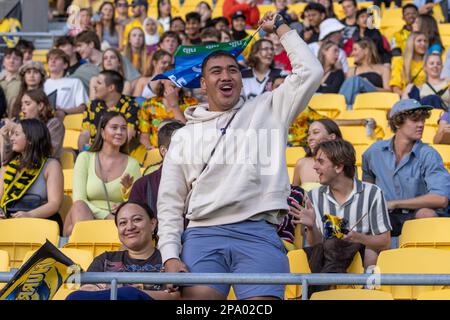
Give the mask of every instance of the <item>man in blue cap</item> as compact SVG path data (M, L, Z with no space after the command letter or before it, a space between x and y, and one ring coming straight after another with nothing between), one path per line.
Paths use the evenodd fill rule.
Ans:
M450 188L450 176L443 164L442 158L435 149L421 141L423 133L425 121L430 115L431 106L421 105L417 100L411 99L397 101L389 112L389 125L395 134L391 139L375 142L363 155L363 180L369 182L377 184L383 191L388 204L391 223L393 228L392 236L400 236L403 223L407 220L434 217L446 215Z

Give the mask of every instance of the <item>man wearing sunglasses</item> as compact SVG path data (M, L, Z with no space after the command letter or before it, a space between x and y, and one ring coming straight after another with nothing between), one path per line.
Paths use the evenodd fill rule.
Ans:
M144 30L143 25L144 21L147 17L148 8L148 4L147 0L133 0L131 4L133 17L133 20L130 22L125 26L124 35L123 40L124 38L124 47L126 46L128 38L129 33L133 28L138 27Z

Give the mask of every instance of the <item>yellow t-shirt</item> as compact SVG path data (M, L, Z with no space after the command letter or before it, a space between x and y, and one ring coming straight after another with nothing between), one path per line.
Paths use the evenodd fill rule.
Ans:
M411 32L410 31L403 28L402 29L394 33L393 37L391 41L391 47L392 49L397 48L399 48L403 54L403 52L406 44L406 41Z
M408 84L405 80L402 73L403 65L403 61L404 61L403 57L393 57L392 61L391 72L391 79L389 85L393 87L397 87L403 90ZM423 69L423 64L424 64L423 60L415 61L417 60L412 60L411 65L411 75L412 83L418 86L422 85L426 80L426 75Z

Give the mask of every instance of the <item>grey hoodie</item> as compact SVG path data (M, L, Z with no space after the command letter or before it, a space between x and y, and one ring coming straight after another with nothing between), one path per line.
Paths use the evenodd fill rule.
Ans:
M184 212L189 220L188 227L203 227L235 223L247 220L265 219L272 223L281 222L288 209L287 201L290 191L290 186L285 157L288 129L300 112L304 109L319 86L323 73L323 67L296 32L292 30L281 37L281 42L286 50L293 67L292 74L288 76L283 84L274 91L265 93L248 102L242 98L232 109L224 112L210 112L207 104L186 109L185 114L188 121L186 126L178 130L172 138L170 147L164 161L158 196L159 244L163 262L171 258L178 258L182 248L181 237L183 232ZM235 112L237 112L223 138L217 143L221 132ZM216 151L211 157L211 152L217 144ZM208 160L208 165L203 169Z

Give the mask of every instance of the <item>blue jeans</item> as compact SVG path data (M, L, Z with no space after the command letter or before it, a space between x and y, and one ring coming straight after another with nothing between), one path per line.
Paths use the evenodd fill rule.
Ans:
M377 88L371 83L367 79L357 76L352 76L344 81L340 89L339 93L345 96L348 111L351 110L355 100L356 96L360 93L376 92Z
M66 298L66 300L110 300L111 290L107 290L93 291L76 291L70 294ZM147 294L136 288L128 286L118 288L117 293L117 300L155 300Z

